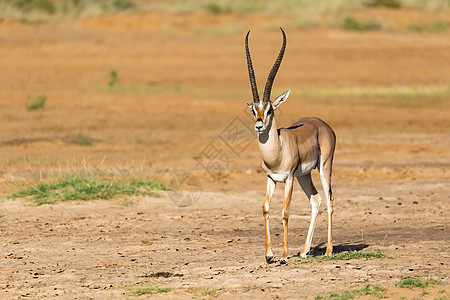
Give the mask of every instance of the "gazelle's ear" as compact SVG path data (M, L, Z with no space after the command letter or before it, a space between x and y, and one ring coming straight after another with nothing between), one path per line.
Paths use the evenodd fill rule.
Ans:
M277 97L275 101L273 103L273 108L275 109L282 103L287 100L288 97L290 93L290 89L289 89L284 92L284 93Z
M254 104L251 104L247 103L247 107L251 109L253 105Z

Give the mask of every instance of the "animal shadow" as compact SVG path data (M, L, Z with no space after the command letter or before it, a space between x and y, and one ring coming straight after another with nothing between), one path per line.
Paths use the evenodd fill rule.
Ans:
M337 253L356 251L360 251L370 246L367 244L339 244L341 245L337 245L333 246L333 254L339 254ZM309 255L314 257L324 255L326 251L326 243L322 243L312 248L308 254ZM300 256L300 252L293 256L298 257Z

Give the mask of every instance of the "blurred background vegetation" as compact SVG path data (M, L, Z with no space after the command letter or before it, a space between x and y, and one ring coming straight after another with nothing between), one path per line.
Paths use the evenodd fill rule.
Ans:
M286 27L328 27L359 31L388 30L401 30L415 32L447 32L450 27L450 0L323 0L319 1L297 0L280 0L276 1L262 0L257 1L237 0L146 0L0 0L0 20L18 20L23 22L63 20L105 15L119 12L134 13L161 13L181 15L192 13L202 13L215 16L224 15L240 15L253 14L279 16L286 17L284 23L278 25ZM398 19L408 20L399 24Z
M59 15L85 16L124 11L162 11L174 13L186 13L194 11L204 11L215 14L239 13L240 14L253 13L276 14L296 14L307 15L323 13L330 14L347 10L369 9L375 7L384 7L392 9L418 9L430 12L436 12L450 9L450 0L324 0L320 1L298 0L280 0L276 1L266 0L253 1L241 0L165 0L48 0L0 0L0 18L21 18L33 15L43 17Z

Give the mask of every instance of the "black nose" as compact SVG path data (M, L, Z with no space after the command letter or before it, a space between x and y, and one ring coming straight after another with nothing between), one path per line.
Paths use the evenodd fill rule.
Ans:
M261 125L255 125L255 129L259 130L264 126Z

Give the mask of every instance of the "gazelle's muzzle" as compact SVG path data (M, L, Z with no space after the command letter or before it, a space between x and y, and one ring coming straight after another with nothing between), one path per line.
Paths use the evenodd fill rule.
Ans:
M266 126L263 120L259 118L256 122L254 128L257 133L262 133L264 130L265 132Z

